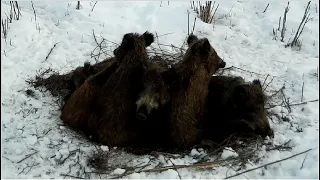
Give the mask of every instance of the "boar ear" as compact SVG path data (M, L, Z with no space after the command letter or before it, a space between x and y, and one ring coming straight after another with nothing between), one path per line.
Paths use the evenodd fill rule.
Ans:
M200 51L201 55L206 56L208 56L211 50L211 46L210 43L207 38L205 38L201 41L203 41L201 47Z
M192 34L188 36L187 43L190 48L190 46L191 44L197 40L198 40L198 37Z
M118 56L120 52L120 47L116 48L113 52L114 56Z
M262 89L261 83L260 80L256 79L252 81L252 85L253 84L257 86Z
M117 53L118 54L122 51L129 49L131 49L133 47L134 39L134 33L128 33L124 35L120 46L116 49L115 48L114 53L115 57Z
M145 43L146 47L150 46L154 41L154 35L153 34L148 32L147 30L143 35L144 40L145 38Z

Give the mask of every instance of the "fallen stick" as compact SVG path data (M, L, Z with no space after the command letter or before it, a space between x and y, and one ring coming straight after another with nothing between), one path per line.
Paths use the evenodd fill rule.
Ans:
M17 162L18 163L20 163L26 159L37 153L39 151L36 151L32 153L28 155L27 155L22 159Z
M294 104L289 104L290 106L294 106L306 104L312 102L317 102L320 100L318 99L314 100L298 103Z
M258 167L247 170L240 173L238 173L234 175L229 176L224 179L227 179L232 178L243 174L251 171L255 171L254 170L262 168L268 165L276 164L276 163L284 161L290 159L294 157L308 152L314 149L308 149L308 150L298 153L286 158L282 159L269 163L259 166Z
M55 43L54 45L50 50L45 59L45 61L48 59L53 50L56 46L58 43Z
M141 171L136 172L138 173L143 172L162 172L170 169L174 169L177 170L175 169L188 168L202 167L206 167L217 166L224 165L227 163L225 162L202 162L204 163L200 163L188 165L183 165L167 166L159 168L149 169Z

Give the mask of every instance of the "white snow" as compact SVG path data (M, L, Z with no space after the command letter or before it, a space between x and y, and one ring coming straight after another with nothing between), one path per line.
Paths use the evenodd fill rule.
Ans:
M37 137L33 135L34 136L30 136L26 138L27 143L31 145L34 145L37 141Z
M45 144L50 144L50 139L48 137L44 137L43 140Z
M126 170L124 169L118 168L114 170L113 173L117 175L119 175L123 174Z
M192 156L200 155L200 154L197 149L192 149L190 153L191 157Z
M60 149L59 151L61 155L65 156L69 154L69 150L65 148L64 149Z
M228 147L227 146L224 150L223 148L223 151L221 155L222 160L223 159L226 159L232 157L238 157L238 155L232 148Z
M102 151L109 151L109 147L107 146L102 146L104 145L100 146L100 147Z
M98 1L93 10L94 1L81 1L82 9L75 10L76 1L69 2L55 1L33 1L36 18L30 1L19 1L22 16L10 24L6 41L1 30L1 98L2 170L3 178L68 178L65 174L85 178L100 178L97 174L83 173L92 171L86 164L87 157L99 146L83 138L66 127L59 118L60 111L55 98L48 93L36 90L25 83L26 79L35 77L38 70L50 68L64 74L87 61L92 63L97 62L89 56L96 45L92 35L93 29L100 42L100 36L119 44L123 35L129 32L157 32L159 44L181 46L187 37L187 9L190 13L190 30L197 15L191 10L189 1L179 1L161 2ZM265 91L270 95L285 85L284 92L291 104L301 103L302 87L304 81L303 97L302 101L311 101L319 98L318 78L314 76L319 66L319 1L311 0L310 13L311 20L307 23L301 36L302 46L299 51L283 47L287 42L292 39L299 25L308 1L300 0L290 0L290 9L287 15L285 41L273 40L272 29L277 29L279 17L283 15L287 1L224 1L220 0L215 3L219 4L213 24L206 24L197 18L194 33L198 36L207 38L220 56L226 61L227 67L234 66L248 71L236 69L226 74L243 76L247 82L258 78L262 83L269 74L266 84L274 78ZM269 140L274 145L283 144L291 140L288 144L293 149L268 151L264 147L259 152L260 162L249 161L245 166L247 170L270 162L282 159L312 148L309 152L275 164L246 173L234 178L263 179L272 179L276 178L287 179L295 178L304 179L318 178L319 105L319 101L306 104L292 106L290 112L280 104L269 111L289 119L285 121L272 116L271 126L275 133L274 139ZM153 179L180 178L189 179L193 178L220 179L238 173L228 167L222 166L211 169L199 169L187 168L176 170L172 169L159 173L144 172L129 174L123 178L144 178ZM158 164L168 166L173 164L191 164L197 162L196 157L197 152L202 155L205 151L193 150L188 155L174 156L161 155L157 158L150 158L150 165L144 169L156 168ZM109 147L109 163L138 165L140 161L127 162L131 159L141 159L147 160L149 156L141 157L119 152L116 148ZM10 10L9 2L1 1L1 18L5 19ZM34 90L35 98L26 95L26 89ZM107 45L111 52L117 46L109 41ZM46 61L46 56L55 43L58 43ZM71 155L62 165L57 162ZM171 46L163 46L164 50L172 51ZM263 11L269 2L269 6L264 14ZM73 154L70 152L77 149L80 151ZM106 56L100 56L99 61L103 60ZM154 42L153 47L159 46Z
M55 153L55 157L56 159L60 159L61 157L61 153L59 151Z

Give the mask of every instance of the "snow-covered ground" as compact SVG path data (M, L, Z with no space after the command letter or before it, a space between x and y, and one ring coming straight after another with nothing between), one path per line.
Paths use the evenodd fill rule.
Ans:
M80 138L65 127L59 117L60 113L52 95L35 90L35 99L26 95L25 90L32 89L24 81L33 77L40 68L49 68L65 73L87 61L96 62L89 54L97 46L91 33L94 29L96 36L102 36L110 41L120 43L123 34L130 32L142 33L146 31L157 32L159 43L180 46L187 36L187 10L191 11L189 2L131 2L97 2L92 12L95 2L81 2L81 10L75 10L76 2L33 1L36 14L36 22L31 2L20 1L22 18L9 24L8 36L5 43L1 29L1 94L2 178L63 178L65 173L71 176L87 178L100 178L96 173L85 173L93 170L86 166L86 158L94 150L100 147ZM220 1L215 2L220 4L215 16L214 25L204 23L197 19L194 33L200 37L207 37L220 56L227 62L227 67L233 66L260 74L251 73L238 69L229 72L231 74L243 76L249 81L258 78L263 82L268 74L267 84L274 77L267 89L269 93L285 85L285 93L292 104L301 102L302 87L304 82L302 102L318 99L318 79L315 75L319 65L319 20L318 15L319 2L315 0L311 2L310 15L312 19L307 23L301 36L302 48L298 51L283 47L294 35L301 21L307 2L303 0L291 0L286 23L287 29L283 43L279 40L273 40L272 29L278 27L279 17L283 15L287 2L274 0L266 1ZM293 106L290 115L285 108L278 106L272 109L273 113L286 115L290 120L282 122L275 118L270 123L276 134L272 142L276 145L288 142L292 149L283 151L278 150L266 151L263 146L259 154L261 161L252 164L248 159L247 169L285 158L297 153L313 148L308 153L240 175L234 178L318 178L319 105L317 101L306 104ZM129 175L124 178L223 178L237 173L234 169L224 166L203 170L187 168L177 170L171 169L157 173L142 172ZM102 147L103 151L110 151L110 156L114 156L114 163L132 160L131 164L148 163L151 156L135 156L123 153L117 154L113 148ZM188 155L168 161L162 155L151 161L169 165L173 163L177 165L195 163L195 157L206 153L195 149ZM5 18L9 11L8 2L1 1L1 19ZM226 149L221 152L222 159L232 156L237 157L238 153ZM126 170L119 166L108 177L123 174ZM196 14L191 12L190 17L190 30ZM46 56L55 43L58 43L47 60ZM263 12L269 2L269 8ZM111 50L115 46L110 42Z

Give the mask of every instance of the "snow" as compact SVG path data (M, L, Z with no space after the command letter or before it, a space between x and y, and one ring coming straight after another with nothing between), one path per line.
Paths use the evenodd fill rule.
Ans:
M30 136L26 138L27 143L31 145L34 145L37 141L37 137L35 136Z
M198 149L192 149L190 153L191 156L201 155L200 154L197 150Z
M232 148L228 147L224 148L224 149L221 155L221 158L225 160L226 159L230 158L231 157L238 157L239 156Z
M91 33L93 29L97 37L102 36L112 42L119 43L123 34L130 32L142 33L146 31L157 33L160 44L172 44L179 47L185 41L187 34L187 10L191 11L190 18L190 28L196 15L190 8L190 3L180 1L162 2L161 7L159 2L115 2L99 1L91 12L94 1L81 1L82 9L75 10L76 1L68 2L42 1L33 2L36 13L36 23L31 3L27 1L19 1L22 17L10 23L6 42L1 33L1 90L2 178L64 178L66 174L89 179L89 175L84 173L92 170L86 164L86 159L96 148L94 144L76 134L62 123L58 105L54 103L55 99L49 93L34 89L24 82L29 78L33 78L38 70L50 68L64 74L87 61L94 63L94 59L89 56L96 45ZM214 25L204 23L197 19L194 33L200 37L207 37L217 52L227 63L227 67L235 66L255 73L239 70L229 71L230 75L240 75L247 81L259 79L263 82L269 73L268 83L274 78L266 90L269 95L285 85L284 92L292 104L301 102L302 86L304 81L303 101L317 100L319 91L318 78L314 76L319 66L319 21L318 12L319 2L311 0L310 17L314 18L307 23L301 36L302 47L299 51L284 47L285 43L292 39L304 13L307 1L291 0L286 23L287 29L284 41L273 40L272 29L277 29L279 17L283 15L287 1L216 1L219 6L214 19ZM259 152L260 162L248 161L244 168L249 169L271 162L282 159L312 148L309 152L293 158L246 173L235 178L265 179L284 178L318 178L319 102L311 102L307 104L292 106L290 112L279 105L269 111L287 117L287 121L274 118L270 122L275 134L274 139L269 140L275 146L291 141L287 144L293 149L267 151L263 146ZM144 172L127 174L125 178L182 178L221 179L239 172L227 166L220 166L209 169L200 169L185 168L177 170L171 169L161 172ZM156 158L149 156L139 157L124 153L118 152L118 148L108 147L109 153L116 152L110 156L115 164L121 164L130 159L137 159L127 164L152 163L146 169L155 168L159 162L163 166L187 164L196 163L196 156L203 155L204 151L194 149L187 155L171 157L164 154ZM10 9L8 2L1 1L1 19L5 18ZM33 90L35 99L24 92L29 89ZM58 43L47 60L45 58L55 43ZM108 43L111 52L116 46L112 43ZM229 151L224 150L219 152L228 157ZM91 174L90 178L99 178L99 175ZM116 170L126 174L119 166ZM62 165L58 163L69 156ZM268 3L268 9L262 13ZM164 49L172 50L165 45ZM76 148L80 152L73 153Z
M109 147L107 146L102 146L104 145L100 146L100 147L102 151L109 151Z
M126 170L124 169L118 168L114 170L113 173L117 175L119 175L123 174Z

